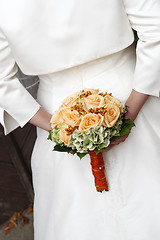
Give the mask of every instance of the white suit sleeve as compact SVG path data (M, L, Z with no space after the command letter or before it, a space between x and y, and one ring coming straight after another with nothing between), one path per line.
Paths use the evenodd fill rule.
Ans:
M4 35L0 32L0 121L1 123L4 127L5 134L7 134L12 131L19 126L23 127L36 113L40 107L38 103L36 101L27 91L19 81L16 77L15 75L17 71L17 67L14 59L11 53L11 48L10 50L9 44Z
M155 96L159 97L160 93L160 0L123 0L127 15L128 15L132 28L136 30L139 38L137 45L137 58L134 78L133 87L136 91Z

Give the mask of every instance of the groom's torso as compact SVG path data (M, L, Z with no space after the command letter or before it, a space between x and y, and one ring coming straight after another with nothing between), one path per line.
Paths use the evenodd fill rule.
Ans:
M13 0L1 0L0 7L0 28L7 39L17 62L23 71L27 74L44 74L64 69L102 57L118 51L130 45L133 41L133 34L123 5L122 0L67 0Z

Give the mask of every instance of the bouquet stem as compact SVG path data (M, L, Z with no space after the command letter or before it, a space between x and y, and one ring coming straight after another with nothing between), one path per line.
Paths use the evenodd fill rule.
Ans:
M95 184L97 191L101 192L105 190L106 191L108 191L108 185L105 174L105 168L104 161L103 157L102 152L101 152L97 154L93 151L89 151L88 153L89 153L91 161L92 171L95 181Z

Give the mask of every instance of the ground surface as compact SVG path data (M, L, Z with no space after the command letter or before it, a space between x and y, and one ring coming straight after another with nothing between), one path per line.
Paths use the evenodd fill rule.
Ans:
M8 224L8 222L5 223L0 226L0 240L32 240L34 239L33 234L33 214L26 211L25 211L23 215L29 219L29 223L24 225L21 220L20 222L19 222L17 227L13 228L14 229L9 230L8 234L5 234L3 230Z

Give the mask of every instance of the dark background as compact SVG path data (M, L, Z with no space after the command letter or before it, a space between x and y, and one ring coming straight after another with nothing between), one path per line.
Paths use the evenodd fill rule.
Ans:
M36 137L36 131L35 127L30 124L26 124L25 128L18 128L8 135L4 137L3 128L0 124L0 224L1 224L8 220L12 216L15 211L19 211L23 208L27 208L33 201L33 197L32 178L30 162L31 160L31 155L33 147ZM31 93L34 98L36 98L37 89L39 80L37 76L25 76L19 69L17 76L26 89Z

